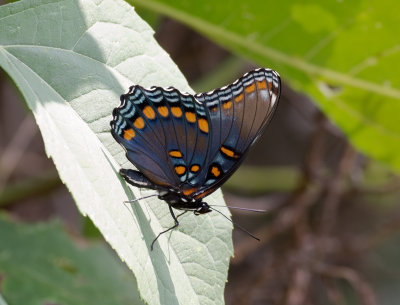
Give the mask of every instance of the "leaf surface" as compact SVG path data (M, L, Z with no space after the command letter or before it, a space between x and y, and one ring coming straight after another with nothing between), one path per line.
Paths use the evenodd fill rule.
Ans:
M39 1L22 1L0 7L0 64L12 78L21 91L33 113L43 136L47 154L53 159L62 180L69 188L82 214L89 216L121 258L135 274L141 297L149 304L223 304L223 294L229 261L232 254L231 224L215 212L203 216L186 215L182 218L180 227L169 234L164 234L152 253L149 247L156 235L173 224L166 204L156 199L143 201L132 205L124 205L122 201L145 195L150 192L129 188L118 175L119 167L130 167L122 149L111 137L109 125L112 109L119 105L119 96L127 91L130 85L137 84L147 87L154 85L163 86L174 86L181 90L191 92L187 82L166 53L155 42L152 29L138 17L133 8L123 1ZM222 193L218 192L206 200L212 204L223 204Z

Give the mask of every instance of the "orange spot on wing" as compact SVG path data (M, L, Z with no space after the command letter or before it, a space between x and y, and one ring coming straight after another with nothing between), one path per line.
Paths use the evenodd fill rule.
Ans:
M199 168L200 169L199 165L192 165L190 170L192 170L190 171L195 173L198 172Z
M155 117L155 113L151 106L145 106L143 110L143 114L148 118L150 119L154 119Z
M145 125L145 124L144 120L140 117L139 117L135 120L134 125L135 127L139 129L143 129Z
M178 158L182 158L182 153L180 151L176 150L171 150L169 153L170 156L173 157Z
M238 157L233 150L231 150L223 146L220 149L223 154L229 157L236 158Z
M128 141L132 139L134 136L135 138L135 131L133 129L129 129L124 131L124 136L123 134L124 139L128 140Z
M171 111L174 116L179 118L180 117L182 116L182 111L180 107L176 106L172 107L171 106Z
M221 176L219 175L221 174L219 169L217 167L213 166L211 170L211 172L214 176L215 177Z
M246 93L250 93L254 91L255 89L255 85L253 82L253 84L246 87L245 90Z
M216 107L218 106L215 106L210 109L212 113L213 112L216 112L218 108Z
M186 112L185 115L188 122L193 123L196 121L196 117L194 113L192 112Z
M208 195L214 191L216 190L216 188L213 188L209 189L205 191L202 193L198 194L195 198L197 200L198 200Z
M198 188L193 188L185 190L184 189L183 194L186 196L188 196L195 192L197 189Z
M228 101L224 103L223 104L223 108L226 110L230 109L232 106L232 101Z
M200 118L198 121L199 126L200 130L206 133L210 132L209 131L209 126L207 120L203 118Z
M175 172L179 175L183 175L186 171L186 167L181 165L177 166L175 166Z
M241 94L235 97L235 101L237 102L241 102L243 98L243 93L241 93Z
M266 80L262 80L264 81L257 81L257 88L260 90L267 89L267 85Z
M167 117L169 113L168 108L165 106L159 106L158 109L159 114L164 117Z

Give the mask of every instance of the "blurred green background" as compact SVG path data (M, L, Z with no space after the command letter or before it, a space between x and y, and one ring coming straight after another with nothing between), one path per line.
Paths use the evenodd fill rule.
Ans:
M232 210L233 219L262 240L258 244L241 232L234 231L235 256L232 260L225 294L226 304L282 304L289 305L312 304L400 304L400 246L400 180L397 174L400 169L400 126L398 118L400 107L400 37L400 5L393 1L250 1L166 1L140 0L131 2L140 16L152 26L158 43L168 52L196 92L207 91L230 83L253 67L264 66L277 70L282 77L283 87L280 105L269 127L237 172L222 188L228 205L269 210L267 214L254 214ZM10 304L19 304L26 296L43 301L41 293L51 302L51 295L67 293L48 288L53 278L62 276L52 269L56 265L69 274L90 266L82 261L110 261L112 282L134 282L134 278L105 247L100 235L89 221L78 213L70 193L61 182L52 161L46 157L41 137L32 116L15 86L4 71L0 71L0 207L4 215L0 220L0 261L9 267L8 272L0 271L0 291ZM89 269L81 281L87 285L78 300L82 304L136 304L138 295L129 295L129 287L109 287L111 296L120 292L120 301L113 298L85 299L85 295L105 289L101 284L91 282L93 277L101 280L106 274L93 275ZM34 268L41 256L49 257L40 269L27 271L26 278L32 277L40 284L32 291L18 291L18 277L2 288L2 280L11 278L19 263L18 253L29 253L30 261L24 261ZM61 260L52 251L53 239L65 238L65 257ZM102 251L75 249L80 242L89 247L100 247ZM75 284L66 277L64 284L72 290ZM63 237L45 237L49 234L58 234ZM34 224L49 219L50 224ZM49 274L38 277L44 269Z

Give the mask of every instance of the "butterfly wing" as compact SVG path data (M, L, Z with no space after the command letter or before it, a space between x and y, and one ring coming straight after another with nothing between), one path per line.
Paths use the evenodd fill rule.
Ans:
M271 118L278 102L280 91L280 79L277 73L269 69L258 69L246 74L231 85L206 93L192 95L180 92L176 89L155 87L146 90L140 86L132 86L127 94L121 96L121 105L113 110L112 135L125 148L127 158L154 184L175 190L190 198L200 199L212 192L231 176L243 160L248 150L258 137Z
M242 162L249 149L256 141L270 120L277 106L280 94L280 77L275 71L268 69L257 69L246 74L231 85L206 93L197 94L195 98L205 105L208 113L210 129L212 133L205 164L200 173L186 181L184 188L192 190L192 197L199 199L211 193L225 182L229 178Z
M205 106L197 101L192 95L182 93L174 88L167 88L153 87L149 89L145 89L137 85L131 87L128 93L121 96L121 105L114 109L111 124L111 131L114 138L125 148L127 158L154 184L179 191L183 182L187 180L190 174L187 164L197 165L201 167L205 161L210 138L208 134L209 130ZM194 165L191 170L197 169Z

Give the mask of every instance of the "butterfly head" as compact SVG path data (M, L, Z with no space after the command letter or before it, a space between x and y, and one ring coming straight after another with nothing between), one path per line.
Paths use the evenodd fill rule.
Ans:
M203 214L211 212L210 206L206 203L205 202L201 202L200 201L201 205L198 209L194 211L194 214L197 215Z
M158 198L165 201L172 207L177 209L189 211L193 211L197 215L206 213L211 212L209 205L201 200L186 196L180 192L171 189L167 191L160 191Z

